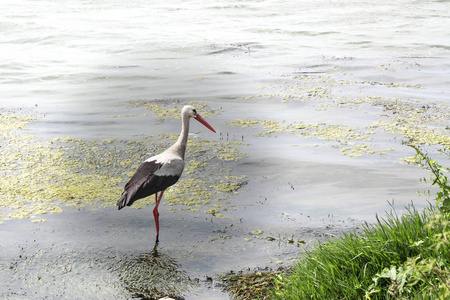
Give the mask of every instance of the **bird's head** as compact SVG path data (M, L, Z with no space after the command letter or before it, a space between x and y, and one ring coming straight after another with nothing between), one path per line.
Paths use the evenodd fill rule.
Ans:
M198 121L206 127L215 133L217 132L207 123L205 119L198 114L196 109L192 106L191 105L187 105L183 107L182 112L182 116L186 116L186 115L197 120Z

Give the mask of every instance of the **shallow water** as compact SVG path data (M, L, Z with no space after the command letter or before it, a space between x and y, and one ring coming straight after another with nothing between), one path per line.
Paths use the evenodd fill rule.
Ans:
M117 210L113 207L63 207L63 213L42 215L46 223L33 223L28 220L7 219L0 226L0 295L9 299L44 298L118 298L161 296L148 290L148 286L157 287L163 294L181 280L186 299L227 299L216 282L216 275L230 271L289 265L299 252L310 247L315 242L359 227L361 222L374 220L376 215L391 210L390 200L399 211L412 200L419 209L433 200L416 192L425 188L418 180L429 173L414 166L399 164L402 158L414 155L413 150L401 144L407 133L395 133L383 127L370 128L376 122L399 122L398 115L448 135L450 70L450 10L448 1L343 1L224 1L215 3L168 1L163 2L117 0L58 3L50 1L3 1L0 5L0 53L1 115L11 113L32 115L36 118L21 133L35 135L44 141L67 136L88 140L116 139L126 141L158 138L157 134L178 134L179 120L158 117L141 107L129 106L130 100L150 100L171 107L194 101L205 103L218 114L206 118L219 134L214 134L193 122L190 135L204 141L242 143L235 147L246 154L240 161L224 161L207 171L216 177L227 168L231 175L245 176L246 183L219 208L224 218L205 213L207 205L196 211L184 211L182 206L161 205L161 236L156 255L154 251L154 223L150 208ZM322 123L326 125L293 131L282 130L271 133L262 125L245 127L232 125L233 120L272 120L283 126ZM353 156L342 150L348 147L358 148L362 156ZM365 141L343 136L344 132L370 137ZM6 218L10 210L2 206L0 210ZM164 278L162 285L152 280L157 276ZM412 115L423 107L428 107L423 114Z

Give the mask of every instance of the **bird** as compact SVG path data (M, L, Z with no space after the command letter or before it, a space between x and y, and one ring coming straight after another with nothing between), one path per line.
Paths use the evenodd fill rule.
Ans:
M187 105L182 108L181 115L182 127L180 135L175 143L163 152L147 159L139 166L135 173L126 184L120 198L117 203L118 211L127 206L131 206L135 201L149 196L155 194L155 205L153 212L156 230L156 242L159 242L159 216L158 207L165 190L176 183L182 174L185 164L184 160L188 137L190 120L192 118L196 120L215 133L217 132L207 123L205 119L198 114L196 109L192 105Z

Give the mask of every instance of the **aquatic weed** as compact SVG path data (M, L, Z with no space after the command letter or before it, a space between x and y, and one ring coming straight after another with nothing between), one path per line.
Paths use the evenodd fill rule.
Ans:
M223 290L229 292L233 298L245 300L256 299L271 299L271 291L274 287L277 279L280 274L287 274L290 270L281 267L276 270L268 271L258 271L250 273L239 272L237 275L233 272L223 275L219 275L222 281Z
M342 154L353 157L374 154L382 155L389 151L395 150L391 148L376 150L373 147L363 142L372 141L371 136L375 134L371 128L353 128L348 126L322 123L315 123L311 124L305 123L280 124L279 122L272 120L230 120L227 124L233 127L240 126L244 128L252 127L255 128L262 127L264 131L256 135L260 136L264 136L276 133L284 133L291 134L303 138L311 138L333 142L337 142L337 147L340 148Z
M164 135L144 137L138 141L128 141L111 139L99 140L86 140L70 137L62 137L51 140L44 140L39 137L22 131L33 118L29 117L18 118L8 117L3 120L12 120L10 124L2 127L4 139L0 141L2 148L0 159L0 175L4 178L0 183L0 210L0 218L33 219L44 214L61 212L65 205L81 207L113 206L123 190L122 186L140 164L151 153L156 153L169 146L177 136L173 135ZM186 156L187 164L184 176L179 183L165 193L165 198L169 205L184 205L189 211L194 207L212 206L219 201L231 197L230 190L236 191L246 182L238 177L225 180L226 176L230 175L231 169L223 167L223 173L217 174L218 165L240 159L246 155L235 147L246 146L240 142L206 141L193 137L189 142L188 151ZM153 197L138 202L134 207L139 208L145 205L154 203ZM216 156L217 149L227 157ZM213 207L219 211L227 208Z

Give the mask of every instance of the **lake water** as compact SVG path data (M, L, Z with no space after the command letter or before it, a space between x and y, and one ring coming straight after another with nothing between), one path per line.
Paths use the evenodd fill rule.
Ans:
M436 130L447 136L450 115L450 1L324 1L163 1L22 1L3 0L0 5L0 114L27 112L37 118L24 130L45 140L69 136L85 140L119 139L127 141L140 140L144 136L179 133L179 121L155 116L142 108L129 106L130 101L153 101L168 107L196 101L215 111L207 120L218 131L216 135L196 124L192 125L193 136L202 140L239 142L237 149L245 154L240 161L223 161L219 167L230 171L231 175L246 176L246 184L229 197L223 220L204 213L204 209L174 213L164 204L161 209L161 241L158 246L159 257L153 252L154 228L150 206L140 210L127 209L119 212L114 208L65 208L63 213L45 215L45 224L7 218L0 226L0 295L6 299L51 298L81 299L85 298L118 299L151 297L148 286L171 286L174 277L186 283L186 299L228 299L215 283L217 273L289 265L297 254L313 243L358 227L361 222L374 220L375 216L391 209L387 201L393 201L400 212L412 200L419 209L433 199L417 195L417 190L428 189L418 181L429 173L415 166L400 164L402 158L415 155L412 149L402 144L412 130L407 124L417 121L417 131ZM156 265L161 270L170 269L160 284L150 280L133 285L131 278ZM238 120L271 120L284 128L274 132L263 124L241 127ZM406 131L396 131L381 123L405 124ZM192 288L187 277L200 279L198 286ZM223 171L217 167L212 173L219 174ZM419 118L411 112L423 112ZM0 207L6 216L9 209Z

